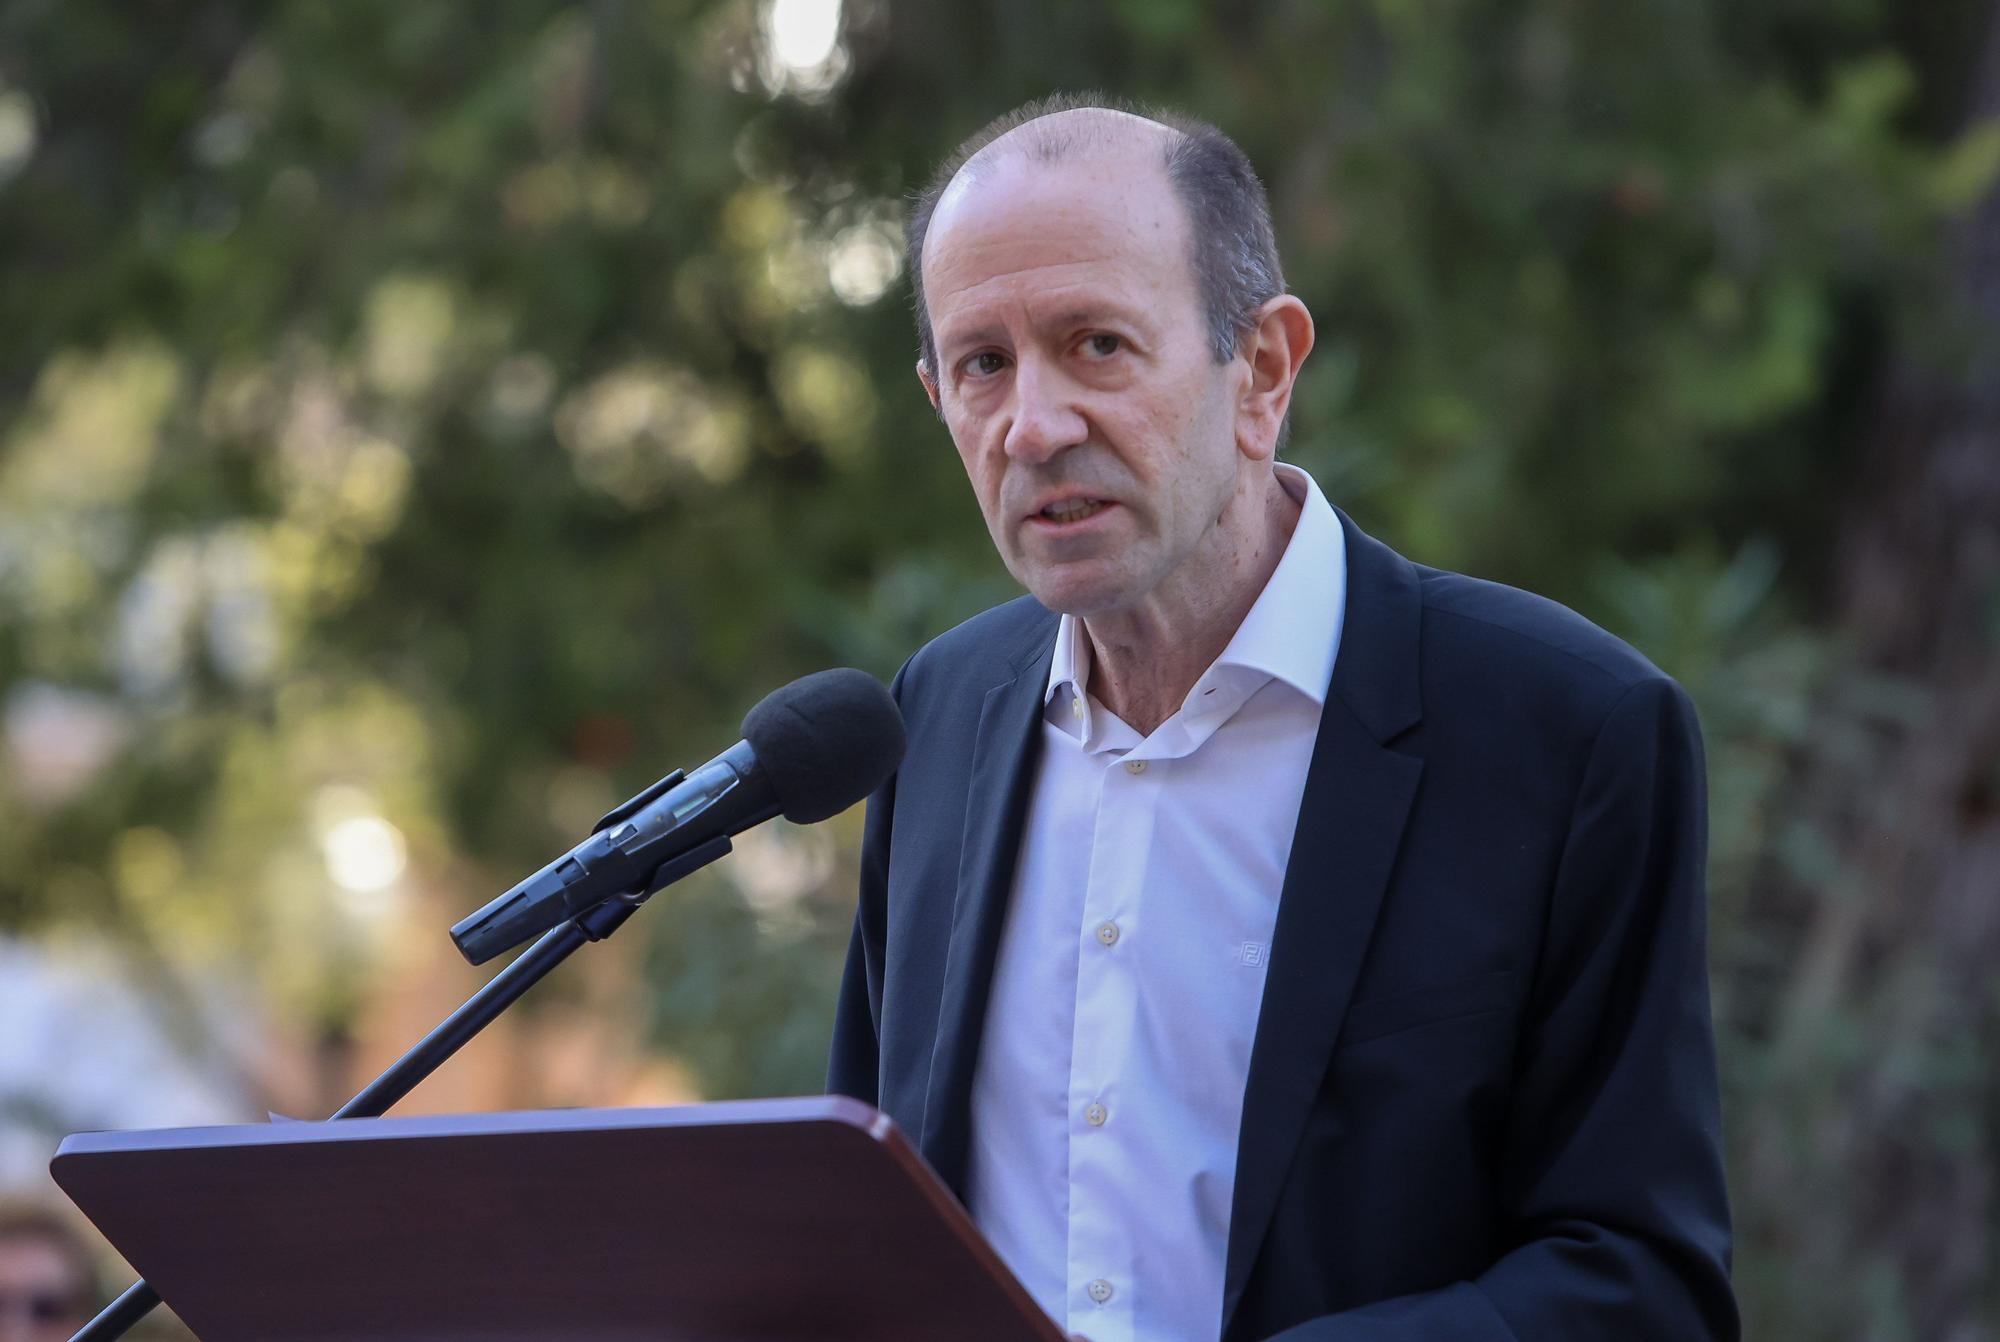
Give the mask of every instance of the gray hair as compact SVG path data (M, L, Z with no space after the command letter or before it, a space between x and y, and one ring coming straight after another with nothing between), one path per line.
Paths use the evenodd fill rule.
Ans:
M1257 308L1285 291L1265 190L1243 150L1217 127L1163 109L1139 108L1095 93L1061 94L1029 102L993 120L958 146L915 200L906 230L907 268L911 277L921 365L936 373L936 349L924 294L921 260L926 236L939 199L959 170L998 139L1019 128L1061 112L1086 109L1111 110L1144 117L1169 129L1162 165L1189 222L1192 267L1217 363L1233 358L1243 335L1254 327ZM1057 163L1092 136L1090 131L1042 127L1023 149L1039 163Z

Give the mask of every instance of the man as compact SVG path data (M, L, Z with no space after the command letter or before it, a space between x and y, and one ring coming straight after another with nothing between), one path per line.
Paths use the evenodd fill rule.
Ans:
M90 1252L75 1228L61 1215L36 1203L0 1203L0 1342L60 1342L82 1327L91 1317L94 1273Z
M1055 101L1022 109L973 138L919 203L910 229L924 388L950 430L1000 555L1032 596L987 612L918 651L894 682L911 741L903 767L869 806L858 919L837 1018L829 1088L876 1103L910 1133L1029 1291L1059 1324L1100 1342L1171 1338L1508 1340L1736 1338L1703 949L1704 780L1695 718L1681 691L1630 648L1551 602L1410 563L1362 533L1276 452L1314 325L1281 279L1262 188L1240 150L1214 129Z

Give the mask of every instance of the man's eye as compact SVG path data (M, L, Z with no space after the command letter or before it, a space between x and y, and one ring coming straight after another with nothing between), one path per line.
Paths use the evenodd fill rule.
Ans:
M1097 333L1088 337L1084 343L1085 351L1095 357L1104 358L1116 353L1123 345L1121 337L1113 334Z
M970 357L962 367L970 375L981 378L994 376L1005 367L1005 358L993 351L984 351Z

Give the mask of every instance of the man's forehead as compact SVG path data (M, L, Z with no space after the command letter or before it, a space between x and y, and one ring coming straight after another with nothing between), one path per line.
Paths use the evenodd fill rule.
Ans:
M990 324L1004 310L1036 324L1066 324L1060 313L1092 312L1102 321L1114 310L1141 311L1193 294L1177 202L1125 189L1097 189L1084 165L1066 164L1025 181L997 181L993 192L970 199L955 220L931 234L924 265L926 301L940 347L964 337L964 324Z

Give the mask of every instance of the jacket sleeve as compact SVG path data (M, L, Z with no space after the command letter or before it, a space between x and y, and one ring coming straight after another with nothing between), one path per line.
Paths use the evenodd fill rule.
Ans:
M861 860L858 906L836 1008L826 1091L879 1105L879 1038L886 936L888 864L896 778L895 774L867 800ZM907 664L890 683L891 696L900 704Z
M1576 1342L1613 1337L1634 1342L1736 1342L1740 1330L1729 1278L1729 1226L1722 1168L1719 1105L1704 950L1706 797L1701 742L1692 705L1674 682L1658 677L1630 686L1602 723L1583 773L1557 874L1503 1142L1501 1202L1509 1217L1508 1250L1475 1279L1315 1319L1278 1333L1283 1342Z

